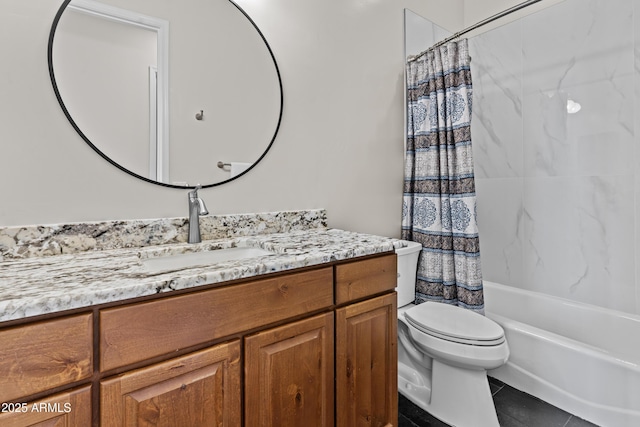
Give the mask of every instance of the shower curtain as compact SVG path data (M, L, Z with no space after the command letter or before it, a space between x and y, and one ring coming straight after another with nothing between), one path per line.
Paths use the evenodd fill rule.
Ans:
M456 305L483 313L484 306L478 232L476 218L476 203L470 128L472 99L472 84L467 39L432 48L407 64L408 126L403 205L402 238L423 244L419 259L416 288L416 303L434 300Z

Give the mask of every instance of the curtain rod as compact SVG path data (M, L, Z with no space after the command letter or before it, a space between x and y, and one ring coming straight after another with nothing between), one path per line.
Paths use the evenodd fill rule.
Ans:
M414 61L423 55L428 51L458 38L462 35L472 31L496 20L534 4L543 0L528 0L523 2L487 18L472 25L435 44L430 48L416 55L412 56L408 59L408 63Z

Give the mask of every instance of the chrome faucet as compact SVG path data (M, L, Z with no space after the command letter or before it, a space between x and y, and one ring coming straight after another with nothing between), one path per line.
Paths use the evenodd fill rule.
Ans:
M199 216L203 216L209 213L203 200L199 198L197 192L202 187L197 184L193 191L188 193L189 205L189 220L188 239L188 243L200 243L201 239L199 219Z

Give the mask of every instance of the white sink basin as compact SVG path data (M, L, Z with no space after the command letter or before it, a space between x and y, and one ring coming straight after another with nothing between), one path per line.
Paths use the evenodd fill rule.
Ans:
M230 248L206 250L204 251L173 254L159 255L141 260L142 264L149 273L159 273L165 271L173 271L187 268L198 267L203 267L224 262L255 258L270 255L274 255L274 253L260 248L248 247L234 247Z

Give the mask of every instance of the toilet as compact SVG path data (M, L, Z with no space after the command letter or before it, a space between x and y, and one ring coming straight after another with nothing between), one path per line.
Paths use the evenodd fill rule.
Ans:
M437 302L426 302L418 305L414 305L417 264L422 245L414 242L402 241L396 249L398 276L397 288L398 302L398 391L415 404L447 424L458 427L499 427L498 421L485 370L498 368L508 360L509 352L503 329L497 323L482 315L463 308Z

